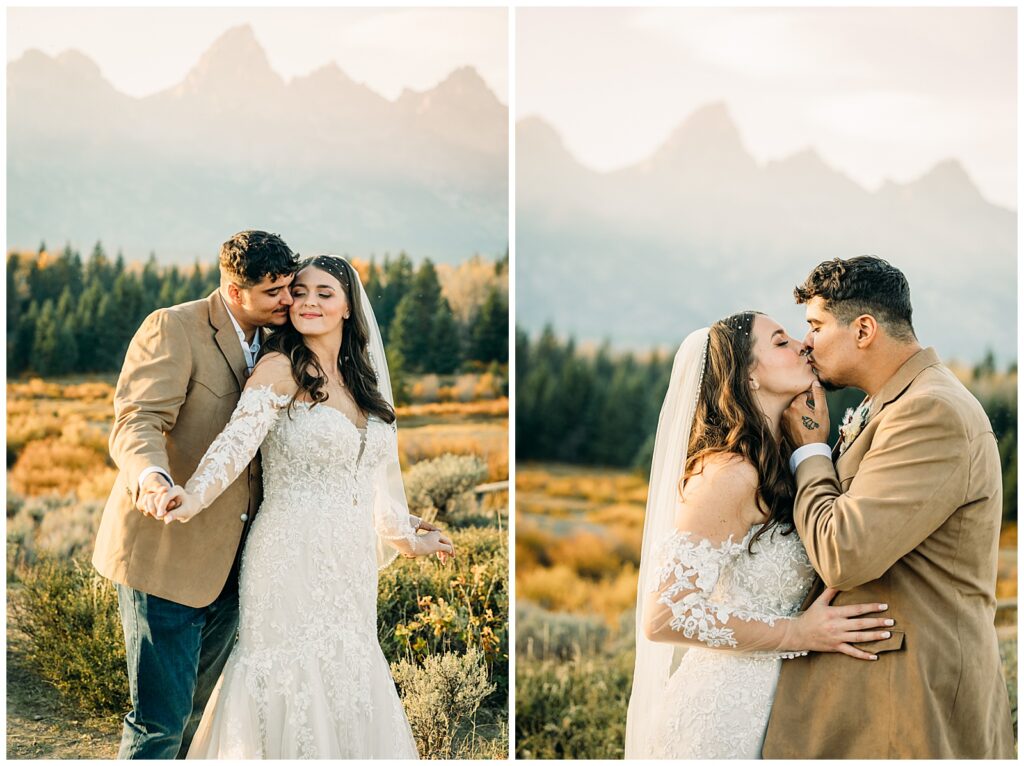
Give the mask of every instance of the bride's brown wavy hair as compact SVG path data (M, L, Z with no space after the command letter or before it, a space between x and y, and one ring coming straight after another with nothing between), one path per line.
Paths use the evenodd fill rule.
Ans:
M755 498L758 507L768 519L750 541L750 552L755 541L770 529L781 526L783 536L794 531L792 505L795 494L795 482L788 468L789 447L776 441L771 431L768 420L752 392L748 376L756 361L753 354L755 339L753 332L754 317L762 312L746 311L732 315L714 323L710 328L708 349L702 384L690 436L683 481L702 472L706 458L716 454L732 454L741 456L755 466L759 478Z
M362 411L378 417L386 423L393 423L396 418L395 412L379 392L377 375L372 366L367 349L368 339L368 326L355 284L359 277L352 266L344 259L332 256L320 255L305 260L297 266L296 275L310 266L326 271L337 279L345 293L350 309L350 317L343 322L342 338L337 367L347 388ZM264 346L265 353L277 351L289 358L293 377L299 387L289 404L289 410L299 396L306 395L315 405L327 400L328 396L323 389L328 381L316 355L306 344L303 337L290 321L271 334Z

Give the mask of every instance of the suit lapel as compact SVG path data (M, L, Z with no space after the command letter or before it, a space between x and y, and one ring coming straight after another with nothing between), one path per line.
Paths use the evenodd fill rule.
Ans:
M865 424L851 441L845 444L841 456L838 451L842 440L838 441L833 453L834 463L838 467L839 462L849 453L851 447L867 428L868 423L890 403L899 397L910 385L923 370L940 363L940 359L934 349L930 347L918 352L904 363L897 371L881 388L871 403Z
M933 348L929 347L918 352L907 360L897 371L881 388L873 400L869 410L868 423L887 405L899 397L922 371L928 367L940 364L940 359Z
M219 348L238 383L240 390L244 388L247 368L244 355L236 332L229 316L224 301L216 289L207 299L209 308L211 325L216 329L215 340Z

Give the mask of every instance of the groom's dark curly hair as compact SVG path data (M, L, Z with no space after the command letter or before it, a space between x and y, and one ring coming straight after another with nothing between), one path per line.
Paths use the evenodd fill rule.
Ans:
M840 323L847 325L859 316L867 314L873 316L892 338L906 342L917 340L912 323L912 309L909 284L900 270L881 258L865 255L845 260L838 258L820 263L800 286L794 288L794 296L798 304L806 303L816 297L823 298L825 309L834 315Z
M279 235L257 230L245 230L237 233L221 245L219 256L219 264L222 274L239 287L249 289L255 286L268 276L273 280L295 273L297 266L297 257Z
M754 396L748 381L751 369L756 363L753 351L756 339L753 332L754 318L762 312L744 311L715 322L710 326L707 356L688 448L682 483L703 471L707 458L717 454L739 455L757 468L758 480L755 501L767 520L750 541L749 551L758 539L772 528L781 527L783 536L795 530L792 507L795 494L795 481L788 467L789 449L774 438L767 418Z

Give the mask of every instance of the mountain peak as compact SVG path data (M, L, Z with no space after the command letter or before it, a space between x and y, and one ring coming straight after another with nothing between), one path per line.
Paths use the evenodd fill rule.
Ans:
M960 161L953 158L948 158L937 163L914 183L923 184L946 184L960 186L969 186L974 188L974 183Z
M102 74L100 69L96 62L80 51L73 49L68 49L57 55L55 59L57 63L66 68L73 69L79 73L85 75L98 79L102 79Z
M204 92L214 98L220 98L243 89L268 89L283 85L283 81L271 68L264 49L258 42L250 25L244 24L229 29L216 39L203 54L184 82L175 90L179 94Z
M664 163L689 162L703 157L705 162L725 162L731 167L753 169L756 164L745 148L736 125L725 103L719 101L705 105L694 112L673 131L651 160L655 166Z
M51 56L38 49L27 49L21 57L9 63L8 68L13 71L37 73L60 71L64 76L71 75L77 79L81 78L96 80L103 80L100 68L93 60L83 53L74 49L68 49L55 56Z
M204 56L218 55L247 56L256 55L265 56L264 51L257 40L250 24L242 24L237 26L230 28L220 35L210 46Z
M960 161L952 158L948 158L937 163L919 178L902 186L913 193L926 195L930 198L963 201L971 200L978 201L983 199L980 191Z
M478 89L489 90L486 83L473 66L469 65L465 65L452 70L449 74L436 88Z
M664 149L685 149L691 147L708 147L713 146L743 149L739 132L725 103L721 102L714 102L696 110L672 132L665 144Z

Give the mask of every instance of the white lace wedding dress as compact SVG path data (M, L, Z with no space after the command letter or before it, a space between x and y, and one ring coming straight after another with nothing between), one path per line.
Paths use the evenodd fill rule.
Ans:
M418 758L413 737L377 636L377 538L404 539L415 548L415 532L407 512L373 503L374 475L397 438L394 426L373 418L361 430L341 412L325 404L286 406L290 399L261 386L244 391L228 425L210 447L185 489L200 496L204 507L239 475L260 448L262 452L264 499L243 548L239 580L239 637L205 711L187 757L207 759L373 758Z
M738 543L731 538L719 543L694 539L690 533L677 531L659 548L657 581L658 602L671 608L670 627L692 642L664 687L662 703L648 713L655 718L649 730L655 732L647 757L667 759L699 758L758 759L760 754L782 661L805 653L763 650L765 628L797 613L816 576L796 532L782 536L777 528L763 534L748 553L748 544L761 525L756 526Z

